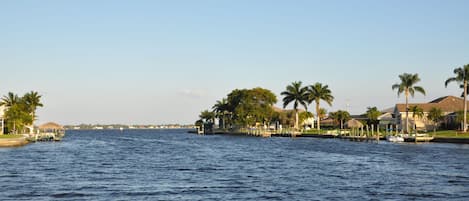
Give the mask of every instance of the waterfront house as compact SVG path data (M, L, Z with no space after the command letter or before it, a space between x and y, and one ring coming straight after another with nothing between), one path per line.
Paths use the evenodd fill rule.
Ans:
M464 107L463 104L464 100L461 98L453 96L444 96L427 103L409 103L407 107L417 106L422 109L424 114L422 118L417 117L413 118L413 113L409 111L409 127L415 127L419 130L429 130L433 129L433 122L427 118L429 111L433 108L438 108L442 110L444 118L445 119L441 122L445 128L453 128L458 126L460 124L456 120L456 113L459 111L463 111ZM405 120L406 111L405 104L396 104L393 115L395 119L395 123L401 130L405 125L406 118Z

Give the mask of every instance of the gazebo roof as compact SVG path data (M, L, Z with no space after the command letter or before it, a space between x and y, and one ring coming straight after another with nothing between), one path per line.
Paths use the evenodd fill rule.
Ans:
M346 123L348 128L359 128L363 127L363 124L359 121L355 119L350 119L352 120L347 121L347 123Z
M56 123L52 122L48 122L48 123L43 124L39 126L39 129L43 130L52 129L59 130L64 129L63 126L60 125Z

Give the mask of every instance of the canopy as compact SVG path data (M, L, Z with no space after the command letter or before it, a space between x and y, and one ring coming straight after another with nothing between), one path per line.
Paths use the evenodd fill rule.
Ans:
M39 129L42 130L62 130L64 129L63 126L60 125L56 123L52 122L48 122L48 123L43 124L39 126Z
M347 122L346 124L348 128L359 128L363 127L363 124L359 121L355 119L352 119L348 121Z

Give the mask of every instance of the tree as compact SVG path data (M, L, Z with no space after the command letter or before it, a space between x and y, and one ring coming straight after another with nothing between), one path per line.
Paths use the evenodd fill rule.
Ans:
M425 90L420 86L413 86L420 81L420 79L417 74L411 74L405 73L400 75L399 76L401 83L392 85L393 90L397 89L398 96L402 93L404 93L406 100L405 106L406 110L406 118L405 133L408 133L409 128L408 126L409 122L408 115L409 108L408 107L408 101L409 95L413 97L414 97L415 91L419 92L425 95Z
M327 110L324 108L320 108L319 111L319 119L324 119L325 118L327 114Z
M5 105L3 106L10 107L20 102L20 97L19 99L18 95L14 94L13 92L9 92L8 95L4 96L3 97L1 103L0 101L0 106Z
M465 113L464 111L460 110L461 111L457 111L456 114L456 121L461 123L462 128L464 124L464 122L465 118L467 121L467 117L469 114ZM463 130L463 129L464 128L460 129Z
M412 117L414 121L415 132L417 130L416 117L421 118L419 119L423 118L424 114L423 109L419 107L416 105L409 107L409 111L412 112Z
M317 122L317 126L318 132L320 129L320 101L322 100L329 104L331 107L334 98L331 94L331 90L328 87L328 85L323 85L320 83L316 83L313 85L309 86L308 91L308 103L310 104L314 101L316 104Z
M298 82L293 82L292 84L287 86L285 91L281 92L281 95L284 96L283 101L283 108L284 108L293 101L293 108L295 112L295 129L298 129L299 120L298 113L298 105L302 105L307 111L308 97L308 91L307 87L302 87L302 82L300 81L296 81Z
M5 119L7 119L7 120L6 124L9 131L10 132L18 133L19 130L23 131L25 126L27 125L31 125L33 121L31 115L28 111L26 104L22 101L19 102L14 104L8 107L4 115Z
M39 92L32 91L27 93L22 97L22 99L26 105L26 108L31 115L32 117L32 123L30 124L34 125L34 121L36 117L35 113L38 106L39 107L43 107L43 105L40 100L42 96L37 93Z
M366 115L368 119L370 124L377 124L378 122L378 118L381 114L381 112L376 108L378 107L368 107L366 113Z
M206 122L210 123L214 123L214 120L215 116L214 112L212 112L208 110L205 110L200 113L199 118L205 121Z
M435 134L436 132L436 128L438 124L442 119L443 117L443 113L441 109L440 108L432 107L429 112L427 118L433 121L433 129Z
M234 122L245 126L254 124L257 122L269 122L273 118L275 113L272 107L277 101L276 95L269 90L258 87L259 88L247 89L241 89L243 90L236 89L231 92L227 97L228 105L228 109L232 116Z
M215 105L212 107L214 114L215 112L215 117L221 119L221 125L224 130L226 127L226 118L228 113L229 115L228 104L227 100L228 99L224 98L220 101L217 101Z
M314 117L314 116L311 112L305 111L301 112L298 113L299 119L298 121L302 123L304 123L306 120L312 117ZM303 125L305 124L301 124Z
M339 123L340 125L340 129L343 129L344 122L350 119L350 115L349 112L341 110L337 110L339 111L329 113L331 114L330 115L330 116L334 121Z
M452 82L456 82L463 86L463 98L464 96L463 109L464 114L463 116L464 120L463 121L463 132L467 132L467 92L468 94L467 87L469 79L469 64L467 64L462 67L457 68L453 71L455 75L457 76L448 78L445 82L445 86L446 88L448 84Z

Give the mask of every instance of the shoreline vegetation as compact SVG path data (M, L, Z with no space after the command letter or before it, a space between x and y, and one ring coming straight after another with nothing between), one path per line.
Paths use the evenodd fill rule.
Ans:
M32 91L25 94L21 97L12 92L9 93L1 98L0 103L0 147L7 147L22 146L28 144L29 142L46 141L60 141L65 134L63 127L58 124L51 122L49 122L39 126L35 126L34 123L37 118L36 109L44 106L41 102L41 96L38 92Z
M332 107L334 99L332 92L326 84L318 83L304 86L301 81L296 81L286 86L285 91L281 92L283 108L276 108L277 96L269 90L260 87L249 89L234 89L224 98L217 101L210 110L203 110L195 124L197 128L196 133L202 134L207 133L242 134L269 137L273 136L324 137L338 136L342 138L359 139L385 139L390 136L403 136L405 140L463 143L469 143L469 133L467 133L467 85L469 78L469 63L453 70L455 76L447 79L444 83L446 88L451 81L456 83L463 89L461 104L451 108L461 108L459 109L444 110L444 107L436 104L429 106L421 104L410 103L410 99L417 93L425 95L427 91L421 86L416 86L421 80L418 74L404 73L399 75L400 82L390 85L390 89L405 97L405 104L396 104L393 112L380 111L374 106L369 106L364 114L352 115L347 110L340 110L327 113L327 109L320 107L324 103ZM388 119L384 121L379 117L383 115L388 115ZM286 109L289 105L292 109Z

